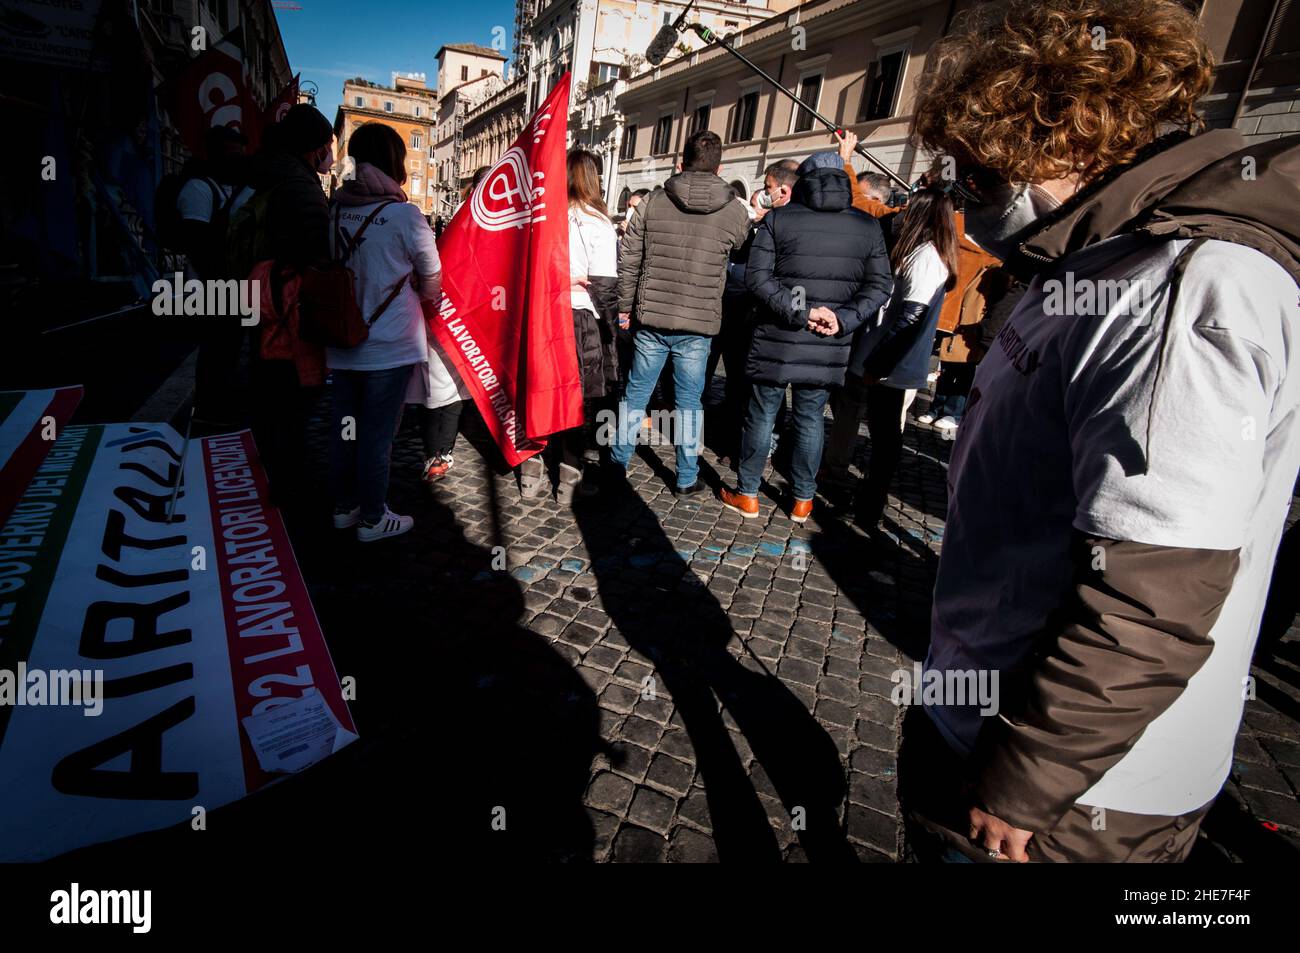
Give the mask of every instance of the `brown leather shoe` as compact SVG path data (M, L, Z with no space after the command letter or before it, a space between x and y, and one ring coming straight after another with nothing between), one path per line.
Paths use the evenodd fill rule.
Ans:
M750 496L722 487L719 491L719 498L726 507L735 511L745 518L756 518L759 514L759 507L757 495Z
M795 499L792 504L789 515L791 520L798 523L806 522L812 511L813 507L813 500L799 500Z

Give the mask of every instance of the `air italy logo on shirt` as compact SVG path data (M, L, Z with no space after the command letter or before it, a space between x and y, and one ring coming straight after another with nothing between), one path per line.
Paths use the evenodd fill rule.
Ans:
M1001 330L998 334L996 340L998 344L1007 357L1013 368L1021 374L1027 376L1037 369L1041 364L1038 352L1030 348L1009 322Z

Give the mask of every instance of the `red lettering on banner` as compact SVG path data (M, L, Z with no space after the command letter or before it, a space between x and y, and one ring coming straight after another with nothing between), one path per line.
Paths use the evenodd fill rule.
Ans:
M258 462L251 434L246 432L203 439L212 520L222 545L216 547L237 717L260 713L307 694L320 693L344 728L355 733L355 727L340 691L337 676L278 511L269 505L266 478ZM239 730L247 788L250 793L273 778L263 772L241 726ZM251 489L221 485L233 482L251 482ZM247 473L246 480L218 479Z

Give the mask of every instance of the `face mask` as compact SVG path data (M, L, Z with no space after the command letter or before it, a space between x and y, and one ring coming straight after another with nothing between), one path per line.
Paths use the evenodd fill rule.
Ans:
M316 166L316 170L320 175L329 174L332 170L334 163L332 149L326 148L321 154L318 162Z
M987 251L1005 260L1017 253L1021 243L1040 219L1061 205L1057 199L1037 185L1004 183L989 190L986 203L967 206L965 213L965 229L971 238Z
M773 196L766 190L762 190L758 196L758 204L760 208L767 209L771 209L776 205Z

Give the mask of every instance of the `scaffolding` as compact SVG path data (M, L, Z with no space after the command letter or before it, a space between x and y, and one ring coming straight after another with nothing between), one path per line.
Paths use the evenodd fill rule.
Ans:
M527 76L531 54L530 30L535 13L536 0L516 0L514 31L513 62L514 78L518 79Z

